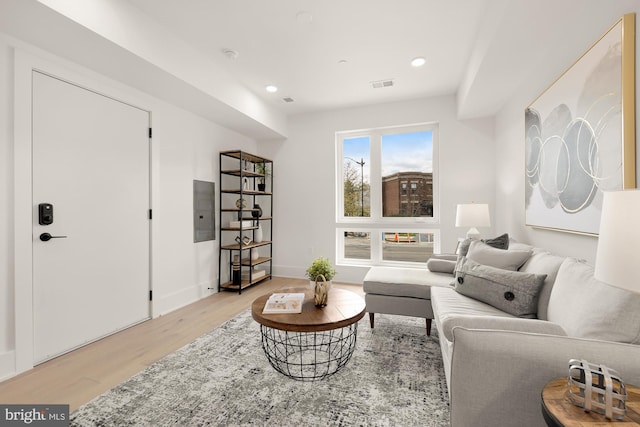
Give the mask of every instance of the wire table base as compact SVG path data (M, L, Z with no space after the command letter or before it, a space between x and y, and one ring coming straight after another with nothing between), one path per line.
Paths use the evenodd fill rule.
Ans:
M292 332L261 325L262 347L269 362L277 371L293 379L301 381L314 381L323 379L334 374L347 364L355 349L357 333L357 322L341 328L319 332Z

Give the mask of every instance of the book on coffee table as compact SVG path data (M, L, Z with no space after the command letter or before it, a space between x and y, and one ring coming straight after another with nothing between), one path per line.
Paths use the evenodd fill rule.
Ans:
M292 313L301 313L303 302L305 297L305 293L275 293L270 296L266 302L263 310L263 314Z

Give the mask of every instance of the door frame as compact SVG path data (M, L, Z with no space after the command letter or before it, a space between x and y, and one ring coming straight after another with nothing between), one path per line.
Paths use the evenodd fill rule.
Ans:
M64 66L19 49L15 48L14 55L14 228L15 279L14 294L14 315L15 375L34 368L33 283L33 222L34 208L32 198L32 95L32 72L37 71L93 92L146 111L149 115L149 124L151 128L152 114L148 108L140 107L139 100L130 100L131 95L126 93L125 89L117 89L107 80L88 70L75 71L75 65ZM153 206L153 163L154 153L150 138L149 153L149 192L150 210ZM149 223L149 290L153 290L152 270L153 260L152 244L154 231L153 221ZM153 317L153 301L149 301L149 318Z

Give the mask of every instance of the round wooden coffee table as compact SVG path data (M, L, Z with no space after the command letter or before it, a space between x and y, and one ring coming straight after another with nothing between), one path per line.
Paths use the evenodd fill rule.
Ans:
M330 290L326 307L319 308L314 305L313 292L310 288L288 288L278 290L272 293L304 293L305 297L301 313L289 314L262 314L264 306L271 293L261 296L252 303L252 317L261 325L262 347L271 365L279 372L293 379L303 381L313 381L325 378L339 371L350 359L355 348L357 333L357 322L365 315L365 303L362 297L352 292L334 287Z

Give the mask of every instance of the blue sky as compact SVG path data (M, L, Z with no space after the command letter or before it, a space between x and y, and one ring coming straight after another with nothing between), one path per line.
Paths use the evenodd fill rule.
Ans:
M383 135L382 140L382 177L398 172L411 171L432 172L433 166L432 152L433 142L433 135L431 131L417 132ZM369 137L362 137L344 139L343 155L359 161L363 158L365 162L364 170L365 180L368 180L369 175L370 156L369 152L370 148ZM359 169L361 167L353 162L349 163Z

